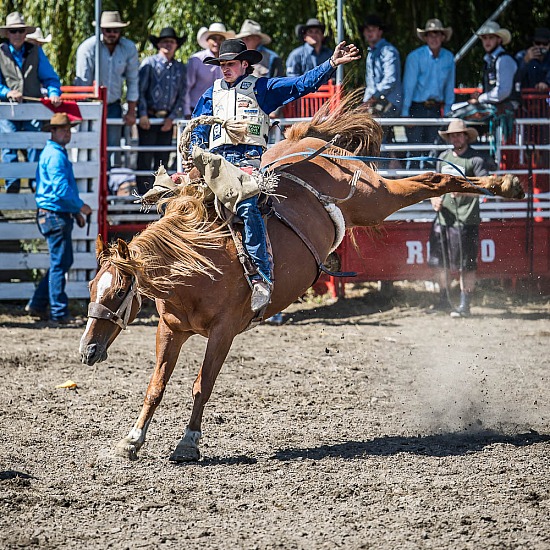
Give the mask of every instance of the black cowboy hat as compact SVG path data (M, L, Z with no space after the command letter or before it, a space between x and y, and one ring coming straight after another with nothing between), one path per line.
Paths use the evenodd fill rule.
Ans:
M362 34L366 27L371 26L379 27L378 28L383 31L387 31L388 27L378 15L374 14L369 14L371 15L367 15L363 23L360 25L359 30Z
M218 58L212 57L208 57L202 62L205 64L218 65L219 67L221 61L244 60L248 61L250 65L252 65L260 62L262 58L262 54L256 50L249 50L244 42L239 39L226 39L220 46Z
M155 48L158 49L158 44L162 39L167 38L175 39L177 43L177 48L178 50L186 40L186 36L184 35L178 37L173 27L166 27L161 30L158 37L150 34L149 39Z
M300 24L295 26L295 31L297 38L302 38L306 31L310 28L320 28L324 35L325 29L325 25L321 23L318 19L314 18L309 18L305 24Z

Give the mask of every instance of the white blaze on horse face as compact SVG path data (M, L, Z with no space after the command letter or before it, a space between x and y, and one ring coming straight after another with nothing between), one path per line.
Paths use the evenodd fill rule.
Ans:
M100 302L101 299L111 287L113 276L110 272L105 272L101 277L97 284L96 298L95 302ZM83 335L81 338L81 348L83 347L88 333L95 318L88 318L86 327Z

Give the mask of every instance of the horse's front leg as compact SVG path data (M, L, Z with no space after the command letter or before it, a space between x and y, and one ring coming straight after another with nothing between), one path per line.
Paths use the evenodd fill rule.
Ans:
M227 326L211 332L208 341L203 363L193 386L193 408L189 423L181 440L169 459L174 462L186 462L199 460L200 454L198 445L201 434L201 427L204 408L211 395L217 377L232 344L235 335L227 333Z
M174 369L183 343L193 334L189 332L176 332L169 328L161 317L158 325L156 337L156 365L148 385L141 413L133 428L129 431L128 435L116 445L115 452L118 456L122 456L131 460L136 460L138 451L144 444L147 430L153 415L163 396L167 384Z

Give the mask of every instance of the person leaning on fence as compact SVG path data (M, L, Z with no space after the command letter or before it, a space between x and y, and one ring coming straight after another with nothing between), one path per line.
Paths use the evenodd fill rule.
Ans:
M184 64L174 58L176 52L185 41L185 36L178 37L173 27L164 27L157 37L152 34L149 38L158 53L143 60L139 70L139 96L138 109L139 121L138 126L139 146L168 146L172 143L174 119L183 118L186 87L186 73ZM137 166L138 171L152 171L157 169L161 163L168 168L170 151L140 151L138 155ZM144 194L147 190L148 177L141 175L137 179L139 193ZM162 118L164 123L152 125L149 118Z
M366 108L373 116L390 118L400 116L402 104L402 90L400 54L396 48L383 37L388 28L378 15L372 14L367 16L360 30L368 45L368 53L366 61L366 86L363 100ZM384 131L384 141L387 142L393 133L391 127L385 126Z
M29 42L25 41L27 34L35 32L36 27L27 25L23 16L18 12L13 12L7 16L5 25L0 27L0 36L8 39L0 47L0 100L21 103L29 99L41 98L43 87L55 108L61 104L61 84L58 76L41 48ZM40 131L41 124L38 120L22 121L0 120L0 133L7 134L19 131L33 132ZM17 150L6 147L2 149L2 163L14 163L18 161ZM20 189L20 178L5 178L5 185L6 193L18 193ZM27 152L27 162L37 162L41 150L31 147Z
M286 68L286 74L290 77L297 77L322 64L331 58L332 50L325 45L326 38L325 33L325 25L315 18L309 18L305 24L300 24L295 27L295 33L298 39L304 42L302 45L292 50L287 59ZM329 78L328 74L322 84L328 83Z
M438 118L443 114L449 112L454 101L455 73L455 65L453 53L441 46L450 40L452 33L452 27L444 27L440 20L434 18L427 21L424 29L417 29L417 36L425 45L413 50L406 58L403 82L403 100L402 117L421 118ZM408 142L412 144L418 143L429 144L438 143L438 126L415 126L406 129ZM409 168L413 167L409 162Z
M222 78L222 73L220 67L215 65L206 65L203 63L204 59L212 57L217 58L219 55L219 49L224 40L235 37L234 31L230 30L228 31L223 23L216 22L211 24L208 28L202 27L197 34L197 42L204 50L194 53L189 59L187 65L187 77L186 75L187 88L185 98L184 114L185 118L190 118L193 111L202 95L217 79Z
M80 228L85 226L85 217L92 213L91 208L80 199L77 185L66 148L71 138L71 127L79 123L71 121L66 113L56 113L44 127L44 131L51 130L51 136L40 156L36 176L37 186L36 190L37 220L39 230L46 239L50 255L50 267L40 282L26 308L27 312L42 319L48 318L48 304L50 320L59 325L67 325L75 322L69 313L68 298L65 290L66 276L73 262L73 253L71 236L74 218Z
M516 75L515 80L520 83L521 88L535 89L542 92L548 91L550 84L550 29L546 28L536 28L532 37L532 45L526 49L521 51L516 54L515 59L518 65L518 71Z
M447 312L451 307L448 297L451 272L459 272L461 294L460 305L450 313L452 317L468 317L470 313L470 305L476 282L477 259L479 239L480 212L479 195L462 193L452 193L431 199L432 206L437 213L430 237L430 250L428 263L437 270L440 293L439 301L433 309ZM492 158L472 149L469 145L477 140L478 134L477 130L467 126L463 120L457 119L450 123L447 130L438 132L444 140L452 145L453 149L446 150L439 155L439 159L451 162L454 166L441 162L437 162L437 171L448 174L461 175L456 166L468 177L488 175L490 171L496 170L496 164Z
M138 71L139 67L138 54L135 44L130 40L122 36L123 29L127 27L130 23L122 21L119 11L106 11L101 14L100 26L101 32L99 54L100 72L100 86L107 86L107 118L118 119L123 118L123 112L122 103L124 82L126 87L127 112L124 116L124 124L132 127L136 122L136 109L138 97ZM95 58L96 37L92 36L81 43L76 52L76 77L73 83L78 86L91 86L95 78ZM110 125L107 130L107 146L120 146L122 131L122 125ZM109 166L121 166L120 153L116 152L109 155Z
M243 244L258 270L251 278L253 289L251 306L254 312L261 310L270 300L273 279L270 260L267 249L264 223L258 205L259 188L247 180L248 189L244 188L243 180L239 175L243 173L230 165L248 168L259 165L261 157L267 146L267 137L269 129L269 114L287 102L292 101L316 90L326 78L330 76L337 67L360 58L359 50L352 43L347 47L344 41L338 45L330 59L299 77L259 78L252 76L253 66L261 61L262 55L256 50L249 50L241 39L229 39L221 45L219 58L206 58L203 63L220 65L224 76L203 94L192 117L210 116L214 114L225 121L247 121L246 130L236 145L222 125L199 125L193 129L191 136L192 155L196 166L202 174L206 170L205 166L236 177L221 181L205 177L207 183L225 206L240 217L244 224ZM234 185L236 190L221 194L216 185ZM203 152L203 148L208 148L210 153Z
M476 33L480 38L485 51L482 86L483 92L475 95L468 101L472 104L489 104L495 106L499 114L512 113L519 105L521 100L520 87L514 78L517 70L517 65L513 57L504 50L503 46L511 42L511 33L506 29L500 27L498 23L491 21L482 26Z

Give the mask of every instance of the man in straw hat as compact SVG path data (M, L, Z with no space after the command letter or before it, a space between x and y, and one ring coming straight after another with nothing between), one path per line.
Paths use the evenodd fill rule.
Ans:
M260 62L255 65L253 75L259 77L263 76L272 77L284 76L284 68L282 59L276 52L266 47L272 40L270 36L262 32L261 26L252 19L246 19L243 23L239 32L236 37L243 40L249 50L257 50L262 54L262 58Z
M427 21L424 29L417 28L417 37L426 44L414 50L406 58L403 82L403 106L401 115L405 117L418 118L437 118L450 111L454 101L455 69L454 55L442 45L449 41L452 35L452 28L443 26L441 20L433 18ZM437 141L437 126L420 126L416 125L406 129L408 142L412 144L417 143L432 144Z
M138 71L139 67L138 54L135 44L130 40L122 36L123 29L130 24L123 21L118 11L104 11L101 16L100 25L101 30L100 61L100 86L107 86L107 118L122 119L123 84L126 83L126 90L127 112L124 116L124 123L128 126L134 125L136 121L136 109L138 97ZM74 84L80 86L91 86L95 78L95 59L96 39L95 35L85 40L78 48L76 55L76 76ZM122 125L110 125L107 130L107 145L112 146L120 146L120 141L122 134ZM109 160L109 166L120 165L120 153L111 153Z
M235 33L231 30L228 31L223 23L216 22L207 27L201 27L197 34L197 41L203 50L193 54L189 59L187 65L187 88L185 99L184 113L186 118L190 118L193 111L201 96L217 79L222 78L222 73L218 65L206 65L202 62L209 57L218 57L220 47L223 41L229 38L235 38Z
M315 18L309 18L305 24L300 24L295 27L295 33L297 37L303 44L291 52L287 58L286 69L287 76L297 77L304 74L308 71L326 62L332 56L332 50L324 45L326 39L325 32L325 25ZM329 81L327 77L323 83Z
M145 58L140 65L139 74L139 97L138 110L139 120L138 129L140 146L168 146L172 144L173 128L173 121L178 118L183 118L186 87L185 67L182 62L175 59L175 53L185 41L185 36L178 36L173 27L165 27L160 31L159 36L151 35L149 39L157 50L157 54ZM145 170L150 172L161 164L168 167L169 151L140 151L138 155L137 169L141 171ZM147 176L137 176L138 190L141 194L146 192ZM149 118L162 118L164 123L152 125Z
M35 32L36 27L27 25L22 14L14 11L7 16L5 25L0 27L0 35L8 40L0 45L0 100L20 103L29 98L41 98L44 88L54 107L61 105L61 84L58 76L40 47L25 41L27 34ZM20 121L0 120L0 133L8 134L19 131L40 131L40 122L35 120L29 121ZM2 148L2 162L7 163L17 162L17 149ZM5 184L7 193L18 193L20 189L20 178L7 178ZM38 149L28 149L26 159L30 162L36 162L40 153Z
M495 21L489 21L480 28L476 33L480 38L485 52L483 74L483 93L471 99L470 103L487 103L495 105L503 112L507 110L513 111L519 105L521 97L519 83L516 88L514 77L517 70L517 65L513 57L502 47L511 42L511 33L506 29L502 28Z
M434 310L447 310L451 308L448 296L449 278L451 272L460 272L460 305L450 313L452 317L468 317L470 313L470 302L475 287L479 238L480 211L478 195L461 193L451 193L431 199L432 206L437 213L430 238L430 249L429 264L437 269L440 291L440 299ZM469 147L478 137L477 129L467 126L463 120L458 119L451 121L446 131L439 131L439 135L454 147L441 153L439 159L453 163L438 162L437 167L438 172L461 175L457 167L467 177L488 175L490 171L496 170L496 165L493 159Z
M50 320L57 325L67 325L73 323L73 318L69 314L67 293L65 293L66 275L73 262L73 253L71 236L74 218L80 228L85 226L85 216L92 214L92 209L80 199L79 193L72 166L67 153L66 146L71 140L71 127L79 123L71 121L66 113L56 113L44 127L44 131L51 131L51 136L40 156L36 175L37 187L35 197L38 209L37 214L37 222L40 231L47 241L50 255L50 268L40 282L26 308L31 315L45 319L48 315L48 304Z
M191 136L192 152L194 163L223 204L239 216L244 221L243 243L256 267L256 271L250 278L253 289L251 305L253 311L260 311L269 303L273 279L266 243L265 227L258 206L259 187L241 177L242 172L231 166L259 166L260 158L267 146L270 113L284 104L316 90L325 79L331 75L337 66L349 63L360 58L360 52L355 45L342 42L336 47L330 59L299 77L259 78L252 76L253 66L261 61L262 55L256 50L247 49L246 45L241 39L229 39L222 43L219 56L205 59L204 64L220 65L224 79L219 79L202 96L193 114L194 117L215 115L225 121L245 121L244 132L237 136L228 134L225 124L199 125L193 129ZM215 177L209 178L214 172L213 167L232 174L233 181L243 181L242 185L226 195L217 192ZM207 153L200 148L209 148L212 153Z

